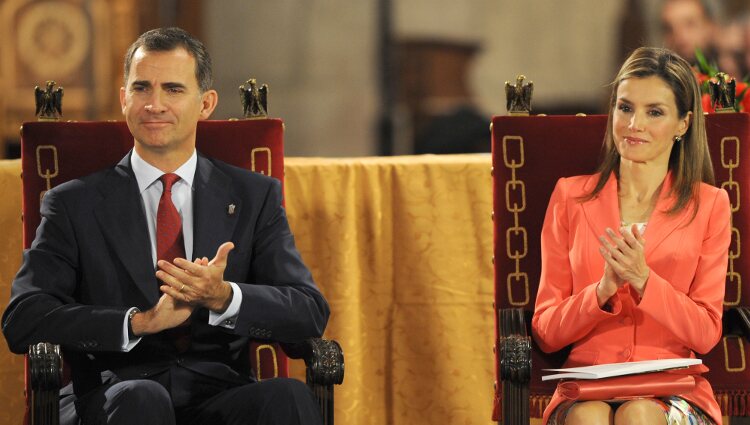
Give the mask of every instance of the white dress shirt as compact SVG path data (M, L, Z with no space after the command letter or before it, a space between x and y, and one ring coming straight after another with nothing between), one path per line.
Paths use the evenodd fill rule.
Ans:
M131 166L136 178L147 223L151 248L153 265L156 271L157 254L156 239L156 219L159 203L163 190L163 185L160 178L165 173L143 160L133 148L131 156ZM197 165L197 154L194 149L192 156L174 172L181 178L172 186L172 200L181 217L185 254L187 259L192 258L193 244L193 182ZM236 283L229 282L233 290L232 300L225 312L220 314L209 310L209 324L213 326L221 326L226 328L233 329L241 306L242 294ZM127 331L129 314L135 307L126 312L123 329L123 351L129 351L141 340L140 336L129 340Z

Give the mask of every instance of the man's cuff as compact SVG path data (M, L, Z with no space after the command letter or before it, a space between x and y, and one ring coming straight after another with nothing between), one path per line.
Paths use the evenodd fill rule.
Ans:
M136 346L140 341L142 337L134 337L133 339L129 339L128 334L128 326L129 318L131 311L138 309L136 307L132 307L125 312L123 323L122 343L121 348L123 352L128 352Z
M233 282L228 282L232 288L232 300L226 311L220 314L209 310L209 325L216 326L220 326L229 329L234 329L236 324L236 320L239 314L242 298L242 293L238 285Z

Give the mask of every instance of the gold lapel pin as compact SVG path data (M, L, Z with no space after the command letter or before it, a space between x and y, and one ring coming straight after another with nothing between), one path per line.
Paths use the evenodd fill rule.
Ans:
M227 211L228 215L233 215L235 212L236 208L235 204L229 204L227 208Z

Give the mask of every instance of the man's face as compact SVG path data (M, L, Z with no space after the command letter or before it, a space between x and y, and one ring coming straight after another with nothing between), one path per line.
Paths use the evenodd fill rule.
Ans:
M123 114L135 141L136 149L144 153L165 154L176 153L191 154L195 146L196 125L199 120L208 118L216 105L216 93L212 89L201 94L195 74L195 59L183 47L168 51L146 51L140 48L134 54L126 85L120 91L120 100Z
M698 0L668 0L662 8L662 22L666 46L673 50L687 60L694 61L695 49L698 48L705 52L709 45L713 30L713 24L705 14L702 6Z

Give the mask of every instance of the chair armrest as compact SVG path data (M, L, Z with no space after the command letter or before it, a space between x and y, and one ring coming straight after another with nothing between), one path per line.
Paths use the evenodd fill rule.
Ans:
M518 308L511 309L499 309L497 313L499 325L497 365L501 382L496 395L500 410L497 418L501 424L527 425L530 423L529 392L531 373L531 340L527 333L526 322L523 309Z
M750 307L742 306L737 307L733 307L724 312L723 319L723 335L732 335L743 336L748 341L750 341Z
M500 333L498 345L500 352L499 357L499 367L501 380L506 381L506 380L518 383L525 383L530 381L531 375L531 340L527 333L526 323L523 310L519 308L513 309L500 309L499 313Z
M62 357L60 351L60 346L48 343L40 343L30 346L28 351L31 388L35 391L54 390L58 390L62 387L63 368Z
M29 346L27 361L27 377L28 381L27 386L27 411L30 415L29 421L30 425L59 425L59 391L62 385L63 377L63 364L60 346L48 343L39 343Z
M309 385L315 384L320 385L339 385L343 382L344 374L344 359L343 352L339 343L333 340L327 340L319 338L310 338L300 343L292 344L282 344L283 349L288 356L293 359L303 359L307 367L307 380Z
M307 384L312 390L317 400L326 425L334 425L334 384L339 385L343 382L344 372L344 360L342 348L336 341L317 338L310 338L300 343L294 344L282 344L285 353L292 359L304 359L306 366L306 378Z

